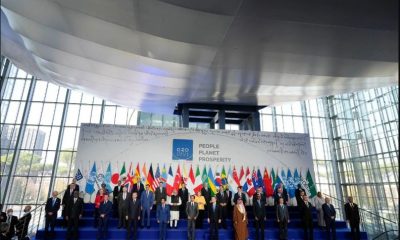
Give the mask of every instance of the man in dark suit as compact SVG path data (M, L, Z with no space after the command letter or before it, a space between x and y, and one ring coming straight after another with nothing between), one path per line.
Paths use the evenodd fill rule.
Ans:
M223 186L219 186L219 191L216 196L217 199L217 203L220 209L221 219L221 224L220 224L225 230L227 227L226 223L227 213L227 206L229 199L227 194L224 190Z
M336 213L335 209L331 203L330 202L330 198L326 197L325 200L325 202L322 206L323 213L326 226L326 231L327 237L326 239L330 240L332 236L332 239L335 240L336 238L336 234L335 221Z
M305 189L301 187L301 184L298 184L297 187L296 191L295 189L295 194L296 202L299 203L302 201L301 191L302 193L303 191L305 196L306 194Z
M247 200L246 195L242 190L242 186L238 186L238 191L239 192L235 193L234 198L234 204L237 204L237 201L240 197L242 200L244 205L245 203L246 205Z
M142 218L141 225L142 229L144 227L145 217L146 215L147 217L147 228L150 228L150 212L153 206L154 196L153 191L152 193L149 189L149 184L146 185L146 190L143 192L142 192L140 200L141 204Z
M58 210L60 209L61 200L57 197L58 193L57 191L53 191L52 193L52 197L49 198L46 203L45 210L45 215L46 213L45 220L45 238L54 238L54 229L56 222ZM50 225L51 231L49 235L48 229Z
M6 223L10 224L9 225L9 229L6 235L10 238L14 237L16 232L16 226L18 223L18 219L17 217L13 215L13 209L9 209L7 210L7 214Z
M313 225L312 210L312 206L310 202L308 200L308 196L304 196L299 209L300 211L300 215L302 218L303 227L304 233L304 239L307 240L313 240Z
M69 202L70 199L73 198L74 190L75 192L75 187L76 187L74 183L71 183L65 191L63 196L61 204L62 206L62 215L64 220L62 225L64 226L62 227L67 227L68 225L68 223L66 217L66 206Z
M224 191L228 199L227 202L227 217L232 218L233 208L232 201L233 195L231 191L230 192L229 188L228 184L224 186Z
M24 209L24 214L20 219L19 217L18 222L16 226L16 234L19 240L25 239L26 236L27 238L29 224L32 217L31 213L30 212L32 207L30 205L26 205Z
M189 193L187 188L185 182L180 190L179 188L178 195L181 200L180 211L180 218L184 218L188 217L186 215L185 209L186 211L186 204L189 200Z
M188 218L188 225L187 229L188 235L188 240L194 240L195 238L195 226L196 220L198 216L199 212L198 208L198 204L194 202L195 199L195 195L191 195L190 198L190 202L187 203L186 210L186 214Z
M161 205L161 199L166 199L167 193L166 195L166 190L163 186L163 182L161 182L160 181L159 186L155 191L155 203L157 207L160 203Z
M282 198L281 197L278 201L278 203L276 206L276 216L279 227L279 239L281 240L285 240L287 239L287 235L288 229L287 227L289 222L290 222L288 208L284 203L284 199Z
M114 187L113 192L113 213L114 217L118 217L119 208L118 207L118 197L120 192L122 192L122 188L124 188L121 186L122 182L120 179L117 184L118 185Z
M118 229L122 228L120 227L126 228L127 226L127 221L125 215L125 214L128 210L129 204L129 195L127 191L127 186L125 186L121 189L123 189L121 193L119 193L118 200L118 218L119 220L118 225Z
M201 190L201 195L204 196L204 197L206 201L206 205L208 205L211 199L211 195L210 191L211 192L209 188L208 189L208 185L207 183L203 183L203 188Z
M144 190L144 185L141 183L140 178L141 177L137 177L136 179L136 183L132 186L132 193L135 192L139 193L138 194L137 197L138 195L138 199L140 199L141 195L141 194Z
M166 204L165 199L166 198L161 198L161 203L158 205L157 206L156 219L157 217L157 223L159 223L159 233L160 231L159 239L161 240L165 240L166 238L166 229L168 222L169 224L170 216L170 209L168 205Z
M72 183L69 185L74 184L74 190L79 192L80 188L78 184L77 185L77 180L78 179L74 178L72 179ZM66 187L69 188L70 188L70 186Z
M132 194L132 198L133 199L129 200L129 205L128 210L125 217L128 222L128 230L127 239L130 239L132 235L134 240L136 240L137 236L137 230L138 222L140 219L140 215L141 207L140 202L138 198L138 194L137 192L133 192ZM132 227L133 229L133 234L132 233Z
M1 205L0 203L0 211L1 209L0 216L0 224L2 222L6 222L7 214L6 213L2 211L3 207L2 203Z
M66 214L66 219L68 223L67 234L67 239L78 239L79 221L82 217L83 213L83 199L79 197L79 193L78 191L74 191L72 196L74 196L69 199L69 201L66 205L65 216Z
M104 195L104 201L100 204L99 213L100 217L99 218L98 231L98 235L97 239L108 239L108 222L112 215L112 204L110 200L109 202L109 195Z
M345 204L345 209L346 221L349 223L351 230L352 239L355 240L359 240L360 238L360 232L359 228L360 222L360 218L358 206L357 204L353 203L353 197L349 196L351 197L348 197L348 203Z
M280 197L284 198L284 203L287 204L288 202L288 195L285 189L284 189L282 184L278 184L278 186L274 194L274 203L276 206Z
M221 223L222 219L222 208L218 203L217 205L216 197L211 197L211 204L209 204L208 211L208 222L210 225L210 240L218 240L219 236L218 235L218 225Z
M256 240L260 239L264 239L264 233L266 217L265 202L262 197L261 193L257 193L253 198L253 212L255 220L256 234ZM260 233L261 230L261 235Z

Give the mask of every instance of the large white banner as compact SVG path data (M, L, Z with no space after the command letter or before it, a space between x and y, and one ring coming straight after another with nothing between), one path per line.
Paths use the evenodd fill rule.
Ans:
M144 171L148 171L151 165L154 177L157 170L162 176L171 166L174 176L179 166L182 177L187 177L192 166L195 175L198 167L203 175L203 169L210 170L213 177L232 177L234 168L239 176L244 171L244 181L239 179L240 183L246 183L249 170L252 178L264 178L266 172L275 176L273 183L278 176L285 185L294 184L290 178L297 177L294 182L299 182L301 177L305 182L307 173L314 179L309 134L260 132L178 128L169 128L138 126L106 125L94 124L82 124L76 161L76 167L84 177L80 182L87 180L91 183L96 182L106 182L111 180L110 187L114 186L120 173L133 174L138 166L142 178ZM258 182L253 182L256 187Z

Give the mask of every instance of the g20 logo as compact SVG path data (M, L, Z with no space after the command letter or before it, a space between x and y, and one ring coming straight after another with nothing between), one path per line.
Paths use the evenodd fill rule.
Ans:
M193 160L193 140L187 139L173 139L172 150L172 159L175 160Z

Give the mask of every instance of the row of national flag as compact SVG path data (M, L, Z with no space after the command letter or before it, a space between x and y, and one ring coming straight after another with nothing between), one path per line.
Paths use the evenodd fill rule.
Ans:
M255 194L258 187L262 187L267 197L272 196L275 188L279 184L283 184L287 191L290 198L295 198L295 190L299 183L304 188L309 196L314 197L317 193L314 181L308 168L304 177L296 167L293 171L290 169L283 169L279 172L272 168L269 172L266 168L256 168L242 167L237 169L235 165L226 169L224 165L215 169L210 167L207 169L204 165L202 171L199 166L195 167L191 166L187 173L185 166L178 165L175 172L170 164L168 171L165 164L161 168L158 163L154 170L152 163L147 171L145 162L141 169L138 162L135 168L131 163L127 172L125 162L120 171L116 172L111 172L111 163L109 163L105 174L97 173L96 162L94 162L92 168L87 177L85 191L89 194L95 193L95 187L104 182L108 191L112 192L112 185L116 185L120 179L124 179L122 185L127 186L129 191L138 181L149 185L151 191L153 191L162 183L164 184L167 194L172 195L173 190L178 190L185 183L190 193L195 194L203 188L203 183L207 183L212 195L216 194L219 186L227 186L232 193L236 193L239 186L251 197ZM84 178L79 168L75 177L78 181Z

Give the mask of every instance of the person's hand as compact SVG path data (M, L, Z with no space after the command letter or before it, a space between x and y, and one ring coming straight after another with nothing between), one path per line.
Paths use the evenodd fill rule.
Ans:
M290 223L290 220L288 220L288 223Z
M143 210L143 207L141 207L141 210Z
M138 220L140 220L140 216L138 216Z
M126 216L126 220L128 220L128 216Z
M167 224L169 224L169 221L167 221Z
M159 219L158 221L157 219L157 223L160 223Z
M81 213L79 216L79 219L83 218L82 217Z
M189 218L188 216L188 220L191 220L190 216Z
M210 219L208 217L207 222L210 223Z
M198 219L196 218L198 217L194 217L194 220Z
M258 217L255 216L255 220L258 220Z
M278 218L277 220L278 224L280 221Z
M49 212L48 215L51 216L54 214L51 212Z
M266 217L264 217L265 222L266 221Z
M66 220L70 219L68 218L70 217L66 216Z
M220 220L219 218L218 223L221 223L221 219Z

